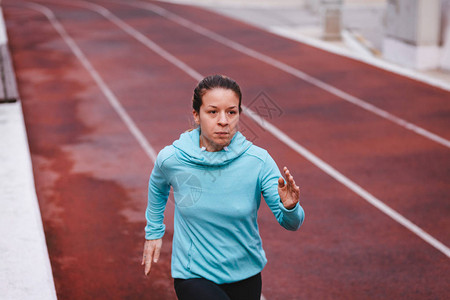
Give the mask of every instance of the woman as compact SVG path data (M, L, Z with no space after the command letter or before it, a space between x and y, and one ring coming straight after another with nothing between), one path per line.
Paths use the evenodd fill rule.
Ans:
M260 205L261 193L280 225L289 230L297 230L303 222L304 212L299 203L299 195L300 191L288 169L284 168L285 181L281 175L276 164L267 151L252 144L238 130L238 126L241 109L241 91L236 82L226 76L214 75L203 79L194 90L193 103L193 116L198 128L184 133L171 145L164 148L158 155L149 183L148 206L146 212L147 225L142 263L145 267L145 274L148 275L152 262L156 263L159 257L164 233L163 214L171 186L173 187L175 202L174 229L171 267L177 299L232 299L259 300L261 293L261 272L267 261L262 246L257 223L257 211Z

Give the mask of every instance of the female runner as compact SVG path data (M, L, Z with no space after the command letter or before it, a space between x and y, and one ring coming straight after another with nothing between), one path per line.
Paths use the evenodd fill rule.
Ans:
M174 192L175 206L171 271L177 296L181 300L197 299L234 300L259 300L261 296L261 272L267 261L262 245L257 222L257 214L262 195L280 225L289 230L296 231L304 221L304 212L299 203L300 191L288 169L284 167L284 181L276 164L267 151L252 144L237 130L241 111L241 91L236 81L221 75L213 75L203 79L194 90L193 101L193 116L198 128L181 134L180 138L159 152L149 182L148 203L146 214L145 242L142 262L146 276L150 272L151 264L158 261L165 228L163 221L165 208L171 186Z

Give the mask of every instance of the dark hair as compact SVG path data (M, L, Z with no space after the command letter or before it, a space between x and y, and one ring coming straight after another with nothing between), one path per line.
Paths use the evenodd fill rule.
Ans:
M207 76L199 82L197 86L194 91L192 102L193 109L198 113L200 112L200 108L202 104L202 98L206 93L206 92L215 88L220 88L232 90L236 95L239 99L239 113L241 113L241 104L242 96L240 88L238 84L232 79L223 75L219 75L215 75Z

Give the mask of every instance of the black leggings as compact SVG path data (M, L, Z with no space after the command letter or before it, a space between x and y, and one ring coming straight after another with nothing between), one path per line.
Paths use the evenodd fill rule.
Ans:
M259 273L251 277L237 282L225 284L218 284L203 278L182 279L174 278L174 285L177 296L179 300L256 300L260 300L262 284L261 273Z

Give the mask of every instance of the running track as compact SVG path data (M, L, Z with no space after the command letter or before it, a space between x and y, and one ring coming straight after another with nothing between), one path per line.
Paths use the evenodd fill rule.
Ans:
M256 144L268 149L280 167L288 165L302 189L302 204L306 212L306 221L300 231L294 233L282 230L265 204L260 207L259 224L269 262L263 273L263 294L268 299L442 299L448 296L450 228L449 184L450 172L450 93L404 77L267 33L251 26L197 8L149 1L92 1L101 6L94 6L82 1L37 1L41 6L20 0L5 0L3 7L28 133L37 190L58 297L62 299L174 299L170 269L173 204L169 202L166 217L167 230L160 261L146 278L140 265L143 237L147 182L155 154L191 126L190 101L192 91L201 76L216 73L226 74L240 82L247 112L242 116L242 130Z

